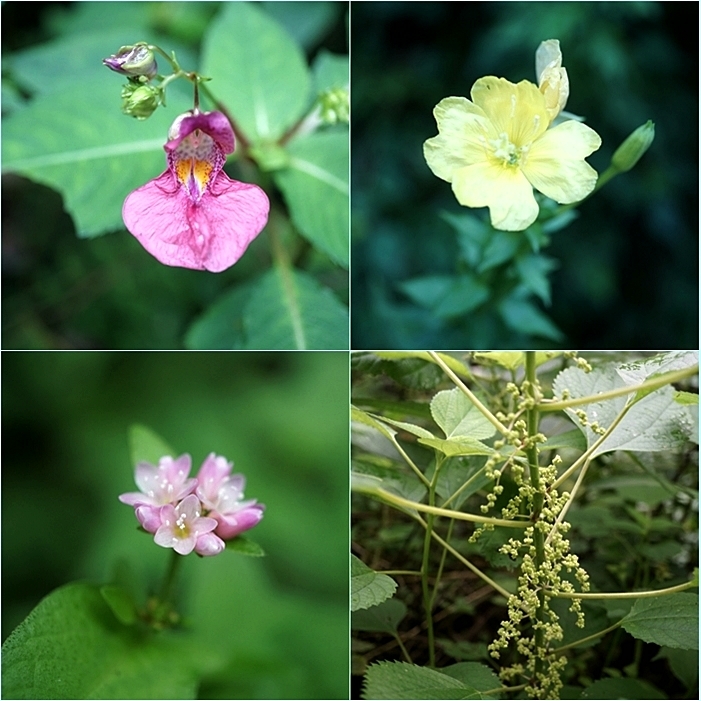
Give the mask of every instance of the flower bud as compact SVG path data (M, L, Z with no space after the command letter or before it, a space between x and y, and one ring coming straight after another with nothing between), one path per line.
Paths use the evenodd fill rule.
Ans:
M650 119L645 124L639 127L629 135L613 154L611 164L615 168L620 172L624 172L630 170L646 152L654 140L654 124Z
M319 95L320 117L323 123L330 125L337 123L337 122L348 123L350 115L349 92L347 88L337 88L324 91Z
M153 51L146 44L136 44L138 45L121 47L117 54L103 60L103 64L115 72L132 77L143 76L150 78L156 75L157 71L157 65Z
M122 108L124 113L141 120L148 118L157 108L161 102L161 88L154 86L145 84L141 85L130 82L123 87L121 96L123 100Z

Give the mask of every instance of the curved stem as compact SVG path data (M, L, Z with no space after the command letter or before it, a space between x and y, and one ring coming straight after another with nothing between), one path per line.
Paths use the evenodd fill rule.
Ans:
M171 557L166 574L162 583L158 599L161 604L168 604L172 603L173 592L174 586L183 556L179 555L175 550L171 550Z

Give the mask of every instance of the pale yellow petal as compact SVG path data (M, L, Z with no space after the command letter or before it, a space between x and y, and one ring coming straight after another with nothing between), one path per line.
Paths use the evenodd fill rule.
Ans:
M563 109L569 96L569 82L566 70L562 66L562 54L558 40L548 40L541 43L536 52L536 74L540 91L544 96L551 123Z
M429 167L438 178L451 182L454 170L486 159L487 136L490 127L483 111L464 97L449 97L442 100L433 110L440 134L429 139L424 143L424 157Z
M460 204L471 207L489 207L492 226L497 229L508 231L521 231L534 222L537 217L539 209L533 194L533 188L518 168L510 168L487 163L479 163L455 171L452 185L455 196Z
M488 76L476 81L471 91L471 96L475 104L483 109L487 117L492 123L497 134L505 133L511 142L517 146L526 145L540 136L548 127L550 120L546 109L544 96L533 83L524 80L517 84L513 84L505 79Z
M567 204L579 201L591 193L595 186L598 177L596 171L583 160L601 146L601 139L596 132L584 124L569 120L549 130L532 145L527 158L520 166L529 181L537 190L561 204Z

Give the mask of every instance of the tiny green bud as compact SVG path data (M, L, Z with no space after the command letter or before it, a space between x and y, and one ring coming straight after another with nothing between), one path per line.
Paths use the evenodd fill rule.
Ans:
M130 82L123 87L121 95L123 100L122 108L124 113L140 120L148 118L158 107L162 100L161 89L151 85Z
M646 152L652 143L655 135L654 124L650 119L645 124L639 127L630 134L618 148L613 155L611 163L619 172L624 172L630 170Z
M349 123L350 113L350 105L349 92L347 88L336 88L324 91L319 96L320 115L322 122L328 125L334 124L338 122L345 123Z

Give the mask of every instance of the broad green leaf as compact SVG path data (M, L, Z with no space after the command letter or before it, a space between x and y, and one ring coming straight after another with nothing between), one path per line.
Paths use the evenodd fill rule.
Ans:
M302 49L276 20L252 2L223 3L221 12L211 25L203 41L202 73L214 79L210 86L213 93L227 108L237 125L249 140L276 141L301 117L308 106L311 80Z
M426 361L430 363L436 364L434 358L426 351L415 351L411 352L395 351L379 351L374 354L379 358L386 360L401 361L407 359L418 359ZM472 376L467 366L459 360L452 356L445 353L437 353L440 359L455 373L459 376L469 378Z
M341 3L325 1L312 2L304 1L290 1L282 2L274 0L271 2L267 1L260 3L269 14L284 26L287 31L292 37L306 48L312 50L329 30L337 18L339 11L348 7Z
M325 49L321 49L316 57L313 65L314 83L317 94L325 90L336 88L344 88L348 86L350 81L349 68L349 59L348 55L333 54Z
M128 435L131 461L134 467L140 462L148 462L154 465L157 465L161 457L167 456L176 457L178 454L157 434L148 427L138 424L130 426Z
M568 431L549 437L545 443L541 444L541 449L559 450L565 448L569 448L582 451L586 450L586 440L581 431L577 429L573 429Z
M351 629L377 632L396 633L398 624L405 617L407 610L406 605L398 599L388 599L370 608L353 611L351 615Z
M530 301L512 296L504 300L499 306L499 312L506 326L515 332L526 335L531 335L555 341L562 341L564 335L549 318Z
M478 272L483 272L495 267L513 258L523 242L523 235L519 232L493 231L488 239L484 248L482 260L480 264L477 268Z
M401 283L400 287L412 300L423 307L431 309L438 316L448 319L464 315L476 308L489 298L489 288L473 275L463 274L458 276L446 275L428 276L417 278Z
M416 436L420 438L432 439L436 437L428 430L418 425L392 419L385 417L375 416L374 418L383 422L388 423Z
M117 619L122 623L126 625L131 625L137 621L137 609L134 601L130 594L121 587L114 585L105 585L100 588L100 593L105 601L108 605Z
M368 667L362 697L366 699L411 699L415 700L432 699L479 699L484 698L477 689L464 683L460 680L439 671L403 662L381 662Z
M673 387L665 386L647 395L632 405L622 420L594 452L594 456L617 450L627 450L644 452L669 450L674 451L682 449L692 437L695 425L692 413L697 407L683 406L676 402ZM567 368L556 377L553 384L553 393L559 397L567 389L571 398L595 397L599 393L626 386L615 365L607 365L587 373L575 367ZM600 402L594 401L583 406L590 422L598 422L601 427L608 428L627 403L628 396L620 396ZM566 409L567 413L586 437L588 446L592 446L600 437L589 428L581 426L574 409Z
M618 365L616 371L627 385L633 385L640 384L653 375L660 375L667 372L689 368L699 364L698 352L692 351L680 351L663 353L650 358Z
M307 274L287 268L275 268L259 278L252 291L250 299L244 311L243 318L247 349L286 350L342 350L348 348L348 311L337 299L330 290L323 287Z
M669 647L690 650L699 650L699 642L698 595L686 592L682 592L650 598L643 598L636 601L629 614L622 619L622 627L633 636L647 642Z
M422 444L438 450L448 457L474 455L491 455L495 452L494 449L473 438L463 437L457 437L448 439L428 438L419 438L418 442Z
M171 124L177 115L191 107L181 92L174 91L169 95L168 108L161 107L146 121L138 121L122 114L119 83L108 75L101 79L74 83L55 93L37 96L27 107L2 120L2 172L13 172L55 189L63 196L65 209L73 217L78 237L89 237L124 228L121 216L122 202L131 191L156 177L167 168L163 147Z
M182 633L171 636L164 632L158 635L146 635L120 623L101 595L99 586L82 583L72 583L56 590L43 599L2 645L3 668L2 681L2 698L23 699L126 699L130 698L153 699L195 698L199 674L196 666L201 663L203 654Z
M495 427L463 392L457 387L452 389L439 392L432 399L430 405L432 415L435 421L445 434L447 438L467 437L479 439L491 438L496 431Z
M360 422L377 430L384 436L390 440L397 432L387 427L386 425L369 414L351 405L351 421Z
M603 700L614 699L628 699L633 700L656 699L665 699L666 697L663 693L648 683L642 680L629 678L609 678L596 681L584 690L581 695L581 699Z
M286 149L289 159L289 167L274 172L274 180L281 190L289 207L293 222L302 234L315 246L340 265L347 268L349 259L349 133L343 129L339 131L320 132L291 141Z
M558 267L556 262L552 259L539 254L531 254L524 256L518 257L515 262L515 266L518 273L519 277L525 288L532 292L541 299L546 306L550 305L551 297L550 282L547 276L549 272Z
M493 670L484 664L472 661L468 661L457 663L441 669L441 673L448 675L460 681L468 687L472 687L480 691L488 691L502 686L502 684ZM502 694L490 694L489 698L497 699L502 698Z
M475 352L474 357L478 360L496 363L510 370L515 370L519 367L525 365L525 353L521 351L485 351L483 352ZM538 351L536 354L536 366L539 366L551 359L562 354L562 351Z
M445 376L442 370L434 363L425 361L431 359L427 352L410 353L392 352L383 352L379 353L363 353L352 356L354 370L371 375L386 375L404 387L421 390L433 390L444 380Z
M379 604L393 596L397 588L396 582L387 575L381 574L368 567L356 556L351 555L351 611L370 608Z
M226 549L236 553L253 557L261 557L265 555L265 552L260 545L246 536L239 535L225 543Z

